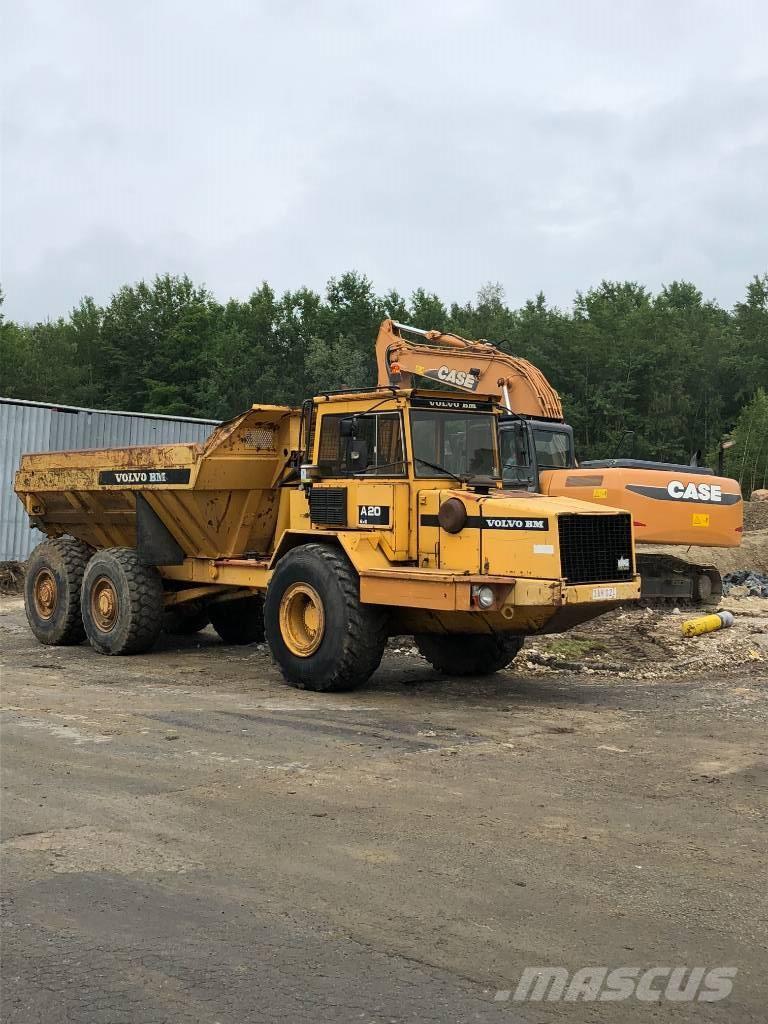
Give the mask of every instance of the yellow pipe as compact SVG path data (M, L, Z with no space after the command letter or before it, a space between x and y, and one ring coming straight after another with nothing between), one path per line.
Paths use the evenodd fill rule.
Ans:
M688 620L682 623L682 632L685 637L692 637L732 626L734 621L733 613L726 611L722 612L703 616Z

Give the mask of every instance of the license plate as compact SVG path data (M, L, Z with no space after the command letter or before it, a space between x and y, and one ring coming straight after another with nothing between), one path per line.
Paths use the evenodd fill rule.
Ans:
M597 601L609 600L616 599L618 595L617 587L605 587L595 587L592 591L592 600Z

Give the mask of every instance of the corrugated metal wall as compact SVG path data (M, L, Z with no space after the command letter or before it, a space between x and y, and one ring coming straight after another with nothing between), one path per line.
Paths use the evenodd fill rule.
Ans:
M0 398L0 489L0 560L25 559L34 547L44 537L36 530L30 529L25 511L13 491L13 480L22 453L27 452L109 447L143 444L204 441L216 425L218 421L157 416L56 406Z

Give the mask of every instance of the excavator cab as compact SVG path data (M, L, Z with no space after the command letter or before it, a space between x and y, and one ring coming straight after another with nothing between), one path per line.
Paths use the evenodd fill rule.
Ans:
M501 416L500 421L499 436L503 483L506 488L539 490L539 474L542 470L575 468L576 464L573 431L569 424L511 416Z

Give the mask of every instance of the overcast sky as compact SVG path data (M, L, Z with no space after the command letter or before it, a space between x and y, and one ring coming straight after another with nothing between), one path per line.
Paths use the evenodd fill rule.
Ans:
M320 289L329 277L355 267L372 278L378 290L426 288L449 300L467 301L487 281L499 281L515 306L540 290L560 306L603 278L638 280L652 287L686 277L726 306L739 299L750 276L768 268L768 5L760 0L717 2L557 0L434 0L430 2L345 0L17 0L6 4L1 59L3 79L2 278L6 316L31 320L65 314L85 293L105 302L119 285L166 271L189 274L223 298L248 295L265 278L279 290L307 285Z

